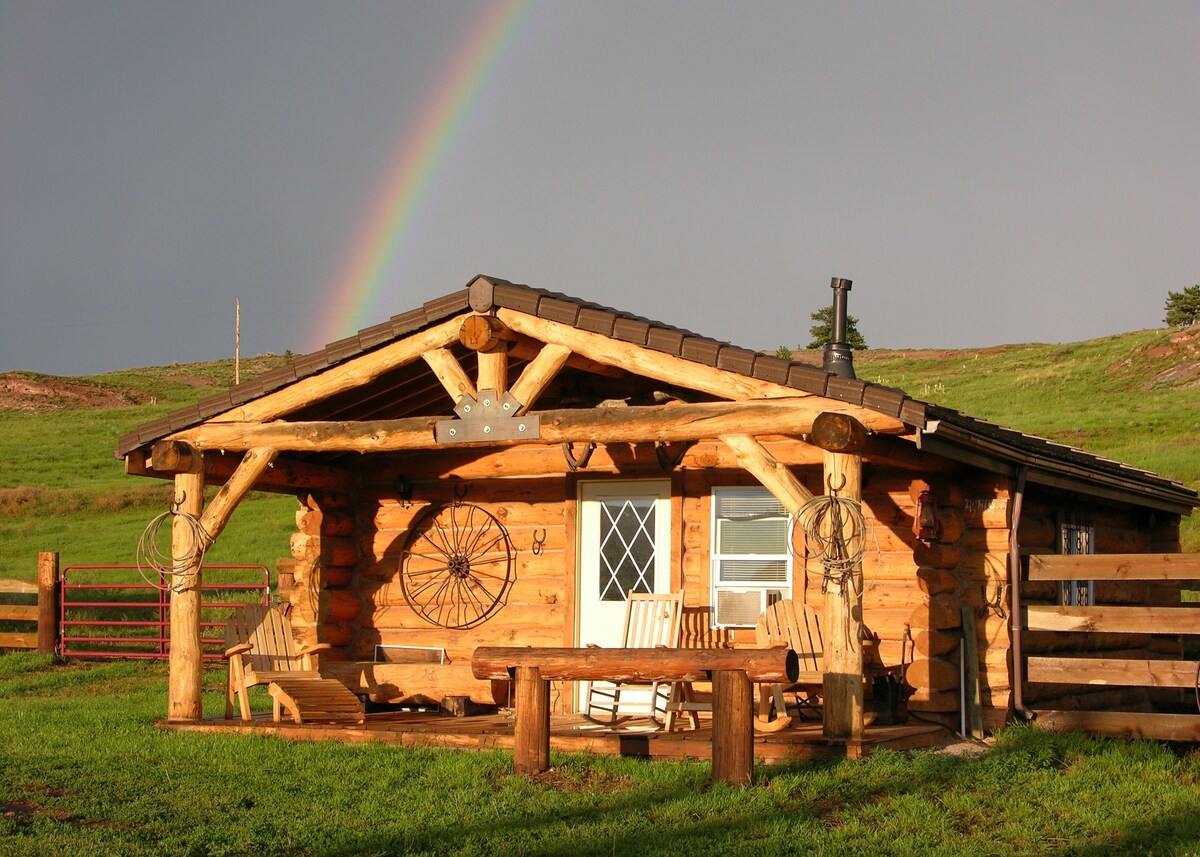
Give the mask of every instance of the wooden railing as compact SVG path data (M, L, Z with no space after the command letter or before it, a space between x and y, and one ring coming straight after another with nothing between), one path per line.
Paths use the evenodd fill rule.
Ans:
M1114 633L1200 636L1200 604L1178 607L1110 605L1079 606L1027 605L1021 617L1025 630L1071 633ZM1200 680L1200 663L1194 660L1105 658L1068 656L1028 656L1026 672L1027 682L1136 687L1195 688ZM1029 558L1029 581L1200 581L1200 554L1103 555L1037 555ZM1169 740L1200 741L1200 714L1167 714L1109 711L1037 711L1037 722L1050 728Z
M58 605L58 554L53 552L39 553L38 580L20 580L8 579L0 580L0 648L37 649L40 653L51 654L55 651L57 635ZM5 630L6 626L11 627L11 623L37 623L36 632ZM11 596L28 601L30 596L36 596L36 603L4 603L13 600Z
M799 673L797 653L790 649L624 649L578 648L484 647L475 650L471 667L476 678L492 680L515 679L514 767L518 773L537 774L549 768L550 706L550 680L636 682L713 681L712 755L714 780L740 785L747 784L752 780L753 752L753 722L752 683L794 683Z

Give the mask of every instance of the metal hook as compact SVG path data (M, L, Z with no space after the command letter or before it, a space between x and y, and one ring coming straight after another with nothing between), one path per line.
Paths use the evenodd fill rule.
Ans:
M573 472L586 467L595 448L595 443L590 441L585 443L583 452L577 459L573 453L573 444L565 441L562 445L563 454L569 469Z
M172 498L169 504L171 514L179 514L187 498L186 489L181 492L182 496L178 499Z
M540 555L544 548L548 534L545 528L541 529L541 535L535 527L533 534L532 551L534 555Z
M460 484L456 484L453 489L454 501L454 505L461 505L468 493L468 485L464 483Z
M846 475L843 473L840 474L841 480L841 484L836 487L833 486L832 481L832 476L827 479L827 482L830 492L835 495L846 486L847 482Z

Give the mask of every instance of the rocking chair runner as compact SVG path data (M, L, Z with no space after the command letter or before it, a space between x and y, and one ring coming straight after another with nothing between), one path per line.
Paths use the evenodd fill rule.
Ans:
M637 683L625 682L615 684L590 682L587 688L582 713L585 718L600 725L612 725L637 717L645 717L662 726L672 694L672 682ZM683 594L630 593L626 605L625 623L621 646L625 648L675 648L679 645L683 607Z
M757 721L759 728L781 729L790 724L792 718L786 700L786 694L792 693L796 700L791 707L802 719L806 712L815 712L819 717L821 695L823 687L824 659L821 629L816 611L809 605L791 600L780 600L769 606L759 618L756 627L756 644L762 648L785 646L794 650L799 657L800 677L798 681L789 685L777 684L762 686Z
M315 720L362 722L362 706L357 697L341 682L321 676L313 659L314 654L331 648L330 644L296 645L289 620L276 609L262 605L247 605L235 610L227 620L225 657L230 662L226 704L226 719L232 719L235 696L242 720L251 720L248 692L251 687L266 684L273 701L273 719L278 723L285 708L296 723Z

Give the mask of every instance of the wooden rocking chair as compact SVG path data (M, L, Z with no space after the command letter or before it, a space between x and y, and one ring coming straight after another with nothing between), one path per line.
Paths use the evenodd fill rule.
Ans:
M241 720L252 719L247 693L251 687L266 684L273 701L273 720L278 723L285 708L296 723L318 721L363 722L363 709L358 697L339 681L321 676L313 660L313 654L332 648L328 643L297 646L288 619L276 609L262 605L247 605L235 610L227 620L225 657L230 662L226 704L226 719L232 719L235 696L239 704Z
M588 682L582 714L588 720L601 725L614 725L636 717L646 717L662 728L672 694L672 682L631 683L608 683ZM683 594L630 593L627 601L622 648L675 648L679 645L683 608Z
M760 648L787 647L795 650L799 659L800 676L797 683L762 685L756 727L768 731L774 731L785 728L792 723L791 710L802 720L808 712L820 718L820 698L823 687L824 664L822 635L817 613L810 605L790 600L780 600L769 606L759 618L756 627L756 643ZM786 694L793 694L794 700L790 707L786 700Z

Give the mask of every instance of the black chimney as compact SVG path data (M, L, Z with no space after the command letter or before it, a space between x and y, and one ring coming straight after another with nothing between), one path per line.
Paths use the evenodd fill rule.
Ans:
M830 287L835 291L832 309L832 340L824 346L823 365L824 370L840 377L852 379L856 378L852 360L852 350L846 341L847 315L847 293L851 290L852 280L834 277Z

